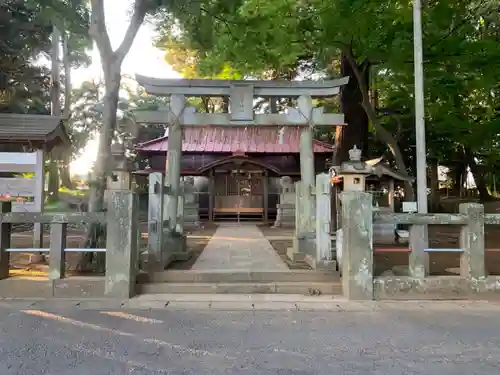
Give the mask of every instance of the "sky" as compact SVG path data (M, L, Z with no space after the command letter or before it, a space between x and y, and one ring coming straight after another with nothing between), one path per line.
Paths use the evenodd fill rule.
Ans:
M122 68L122 74L126 74L131 75L140 74L153 77L164 78L174 78L181 77L165 62L163 57L164 53L153 46L153 41L156 34L152 25L145 23L140 29L132 47L124 61ZM105 0L106 23L113 49L117 49L120 44L127 28L130 15L129 11L132 3L132 0ZM95 47L91 54L93 63L88 69L80 69L72 71L72 82L75 88L85 81L102 77L101 72L101 66L98 53ZM90 167L96 159L98 142L94 140L89 142L81 157L71 163L70 169L72 174L87 174ZM117 3L120 3L121 7L117 8Z

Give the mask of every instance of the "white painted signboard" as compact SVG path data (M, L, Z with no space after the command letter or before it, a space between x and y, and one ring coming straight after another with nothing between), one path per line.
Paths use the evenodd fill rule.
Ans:
M25 173L34 173L34 177L30 178L15 177L11 178L0 178L0 196L19 197L33 197L33 201L27 202L22 202L16 201L12 202L12 212L42 212L44 200L44 155L42 150L38 150L30 153L14 152L0 152L0 172ZM43 236L40 223L34 224L34 248L41 248Z

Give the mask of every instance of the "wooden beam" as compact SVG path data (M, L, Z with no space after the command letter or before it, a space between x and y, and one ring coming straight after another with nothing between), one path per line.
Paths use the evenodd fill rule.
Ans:
M219 113L215 114L199 113L186 109L183 115L182 126L204 126L208 125L225 126L264 126L303 126L310 125L309 120L303 116L296 109L292 108L285 114L256 114L253 121L233 121L230 114ZM137 111L133 112L136 123L163 124L167 124L174 120L173 116L171 112L164 109L155 111ZM313 118L312 123L317 126L345 126L344 114L327 113L323 113L323 108L316 108L313 112Z
M298 97L304 95L309 95L312 97L329 97L337 95L340 91L340 87L348 83L349 77L343 77L335 80L313 81L291 81L281 80L277 81L265 80L215 80L193 79L159 79L140 75L136 75L136 79L139 84L145 88L146 92L150 94L167 96L175 94L180 94L188 96L211 96L215 97L226 96L230 96L233 88L236 86L253 86L253 92L255 97Z

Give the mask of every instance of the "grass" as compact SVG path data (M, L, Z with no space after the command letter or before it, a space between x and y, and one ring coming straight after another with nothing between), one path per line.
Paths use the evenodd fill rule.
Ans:
M64 187L63 187L59 189L59 192L64 194L71 195L77 197L84 197L88 195L88 190L69 189Z
M61 212L74 211L74 210L70 208L66 202L60 201L55 201L57 202L52 202L45 204L44 208L44 212L51 213L57 212Z

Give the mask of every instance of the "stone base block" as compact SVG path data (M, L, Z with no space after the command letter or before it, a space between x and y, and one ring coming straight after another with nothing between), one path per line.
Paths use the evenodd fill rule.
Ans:
M193 253L191 250L186 249L185 251L172 254L175 261L186 261L190 259L192 257Z
M316 260L317 259L309 254L305 256L304 261L314 270L331 271L333 272L337 270L337 266L336 261Z
M340 283L331 281L329 282L246 282L224 283L150 283L138 285L138 294L154 294L158 295L179 294L191 296L205 294L276 294L313 295L341 295Z
M185 204L183 212L183 220L185 225L192 225L199 222L199 209L198 204Z
M500 277L496 276L491 276L481 279L471 279L455 276L433 276L420 279L416 278L400 276L390 276L386 277L378 277L374 278L374 299L411 300L454 300L458 299L477 300L486 300L490 299L497 300L500 295Z
M31 254L30 253L29 260L30 264L47 264L47 260L45 254L35 253Z
M293 245L297 252L301 253L305 255L316 256L316 233L307 233L295 237L293 241Z
M107 297L105 294L105 282L103 277L93 277L72 277L64 279L54 280L50 280L40 277L12 277L0 281L0 298L70 298L102 298Z
M185 252L187 247L186 236L178 233L165 232L163 236L163 245L162 247L164 251L171 254Z
M293 262L300 262L304 261L305 257L305 254L297 252L295 248L293 247L291 247L287 249L287 257Z

